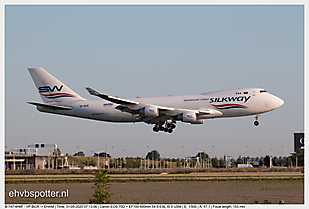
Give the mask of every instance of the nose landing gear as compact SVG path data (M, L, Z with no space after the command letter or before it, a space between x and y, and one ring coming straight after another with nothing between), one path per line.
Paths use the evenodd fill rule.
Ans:
M259 122L258 119L259 115L256 115L255 117L256 121L255 119L254 124L256 126L259 126Z

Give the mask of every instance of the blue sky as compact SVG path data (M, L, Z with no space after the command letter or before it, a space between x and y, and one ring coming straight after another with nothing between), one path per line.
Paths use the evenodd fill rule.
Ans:
M270 6L242 6L238 5L230 6L98 6L55 6L27 6L7 5L5 9L5 144L8 149L21 148L28 144L41 143L56 143L63 153L73 154L79 145L87 156L98 150L104 151L106 140L108 152L115 156L122 156L122 148L130 156L144 156L147 150L157 149L163 157L177 157L194 154L201 150L213 156L222 156L226 153L236 158L240 155L256 156L269 154L286 155L293 151L293 132L304 131L304 7L300 5ZM114 124L40 113L26 101L41 101L40 97L27 70L28 67L42 67L84 98L97 99L87 93L85 87L90 86L99 91L123 98L174 95L197 94L216 90L251 87L261 87L284 100L285 104L277 110L260 116L260 127L253 127L254 116L231 119L205 120L203 125L178 124L174 134L154 133L151 126L144 124Z

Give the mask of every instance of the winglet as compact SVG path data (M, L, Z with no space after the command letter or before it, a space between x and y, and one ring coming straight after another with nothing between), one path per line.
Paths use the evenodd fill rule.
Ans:
M97 96L102 95L100 93L89 87L86 87L86 89L89 93L89 94Z

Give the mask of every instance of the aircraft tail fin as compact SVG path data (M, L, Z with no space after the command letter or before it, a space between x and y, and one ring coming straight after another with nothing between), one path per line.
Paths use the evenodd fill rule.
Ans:
M65 85L42 68L28 68L30 74L36 86L43 101L43 102L48 103L68 104L79 100L85 100L85 99L81 97Z

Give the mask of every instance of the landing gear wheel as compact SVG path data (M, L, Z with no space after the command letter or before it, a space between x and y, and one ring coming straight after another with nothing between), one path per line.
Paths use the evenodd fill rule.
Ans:
M168 129L168 132L171 133L173 132L173 129L169 128L171 129Z
M164 128L164 132L168 132L168 128Z
M160 131L159 130L159 128L155 126L154 128L153 126L153 131L156 132Z
M255 117L255 120L254 125L257 126L259 125L258 119L259 115L258 113Z

